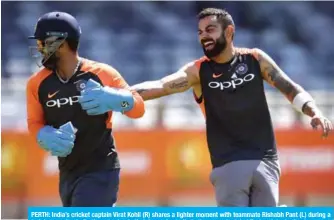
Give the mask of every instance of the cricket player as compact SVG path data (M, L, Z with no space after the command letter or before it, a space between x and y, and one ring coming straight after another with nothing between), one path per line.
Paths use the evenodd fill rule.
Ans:
M119 184L120 165L112 132L112 118L113 112L120 112L131 118L141 118L144 113L144 101L138 93L130 90L128 85L117 70L108 65L79 57L78 48L81 32L80 26L75 18L69 14L62 12L51 12L40 17L37 23L34 35L30 38L37 40L37 50L42 56L41 63L44 67L29 78L26 89L27 109L27 121L30 134L36 139L40 147L54 156L58 156L60 173L59 190L63 206L107 206L112 207L116 203Z
M185 91L193 87L197 103L203 103L206 120L206 127L207 141L213 168L210 179L215 189L216 200L218 206L278 206L280 170L273 127L264 91L263 80L281 91L295 108L311 118L311 126L316 127L321 127L325 138L333 127L332 123L325 117L316 105L312 97L300 86L291 80L270 57L270 56L260 49L238 48L234 46L233 42L235 31L235 27L232 17L227 11L214 8L206 8L198 14L198 36L204 52L205 56L193 62L187 64L176 72L159 80L146 82L133 86L145 101Z

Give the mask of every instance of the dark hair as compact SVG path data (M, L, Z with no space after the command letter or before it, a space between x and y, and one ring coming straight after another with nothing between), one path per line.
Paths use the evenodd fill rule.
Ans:
M222 26L223 30L229 25L235 26L232 17L227 11L223 9L213 8L204 8L197 16L197 18L200 20L206 17L211 16L216 16L218 21Z
M79 40L75 39L71 39L69 38L65 40L67 41L65 42L67 42L69 47L71 50L71 51L76 52L78 51L79 44Z

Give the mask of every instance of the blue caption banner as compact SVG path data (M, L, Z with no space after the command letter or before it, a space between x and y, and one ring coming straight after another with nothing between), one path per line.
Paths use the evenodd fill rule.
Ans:
M217 207L136 207L93 208L85 208L45 207L30 207L28 210L28 220L47 220L51 219L62 220L103 220L107 219L122 220L128 219L132 220L153 219L166 220L173 219L192 220L190 219L199 220L237 219L275 219L279 220L286 219L310 219L314 220L321 219L334 219L334 207L288 207L266 208L239 208Z

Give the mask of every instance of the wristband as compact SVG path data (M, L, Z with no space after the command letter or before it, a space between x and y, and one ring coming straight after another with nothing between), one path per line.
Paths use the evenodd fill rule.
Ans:
M304 105L308 102L314 102L314 100L310 94L306 92L300 92L302 93L298 93L294 98L292 102L293 107L298 111L302 112L302 109Z

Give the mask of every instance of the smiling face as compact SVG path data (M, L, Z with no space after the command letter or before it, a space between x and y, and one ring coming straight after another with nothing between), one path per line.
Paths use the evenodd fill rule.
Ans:
M199 24L199 31L198 29L199 39L201 44L205 55L210 58L213 57L217 56L222 52L225 50L227 44L222 27L222 26L217 20L217 16L212 15L214 16L208 16L202 19L200 19Z
M199 41L203 49L204 53L208 58L212 58L217 56L224 52L226 48L232 44L234 32L234 23L232 17L225 11L221 9L209 8L203 10L199 15L198 31Z

